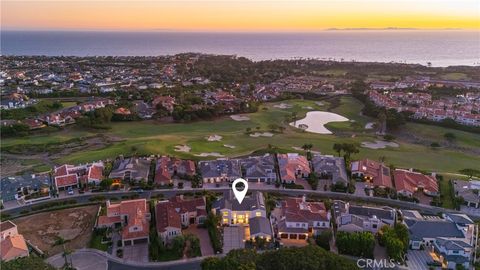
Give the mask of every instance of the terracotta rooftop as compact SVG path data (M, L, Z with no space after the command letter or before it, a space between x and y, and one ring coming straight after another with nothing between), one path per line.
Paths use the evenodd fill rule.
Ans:
M7 261L23 255L26 254L28 255L28 248L25 241L24 237L22 235L18 234L19 235L10 236L5 239L6 240L1 241L1 245L0 243L1 248L0 252L2 261Z
M382 163L367 159L352 162L351 167L351 172L362 172L364 175L372 178L372 182L373 186L388 187L392 188L392 181L390 171L390 169Z
M394 178L395 184L397 191L406 191L412 193L414 193L418 188L422 188L426 192L434 193L438 193L439 189L438 184L435 177L417 172L413 172L406 170L396 169L394 172Z

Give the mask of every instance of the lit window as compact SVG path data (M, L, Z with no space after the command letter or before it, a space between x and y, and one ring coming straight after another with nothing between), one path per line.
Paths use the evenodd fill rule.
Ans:
M223 212L223 216L228 216L228 212Z
M256 216L259 217L261 216L261 212L257 211L259 212L256 212Z

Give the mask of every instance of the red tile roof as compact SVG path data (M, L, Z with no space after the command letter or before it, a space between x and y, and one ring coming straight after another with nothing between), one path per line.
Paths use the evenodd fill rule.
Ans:
M309 223L311 226L313 221L328 221L328 214L325 205L321 202L309 202L303 201L303 198L289 198L282 202L282 208L283 214L288 222L302 222Z
M116 223L122 222L121 221L121 217L119 216L107 217L109 216L99 216L98 221L98 226L110 226Z
M416 172L412 172L407 170L396 169L394 172L394 179L396 188L398 192L406 191L413 194L418 188L423 188L424 192L434 193L438 193L439 189L438 184L435 177Z
M165 185L170 184L172 180L169 172L167 168L165 167L158 169L155 176L155 182L156 184Z
M88 173L88 179L102 180L103 178L103 166L98 165L96 164L92 164L94 165L90 166Z
M197 216L206 216L206 207L204 198L199 198L188 200L184 199L178 196L172 198L168 201L164 201L157 204L156 209L156 223L158 232L164 232L167 227L181 228L181 222L180 215L186 213L196 212Z
M5 239L6 240L1 241L1 247L0 252L2 261L8 261L16 258L22 256L27 256L28 254L28 248L25 241L24 237L22 235L18 234L19 235L10 236Z
M161 233L166 231L166 227L171 227L181 229L181 219L179 213L176 212L171 202L167 201L165 202L159 202L156 207L156 225L157 231Z
M72 186L78 184L78 176L75 174L69 174L71 175L59 176L55 177L55 183L58 188L63 187Z
M383 164L382 163L367 159L352 162L351 169L352 173L359 172L363 173L366 176L372 178L372 184L375 186L384 187L388 187L392 188L393 187L391 178L390 169Z
M112 218L116 216L127 216L128 223L123 227L122 232L122 239L144 238L149 236L149 221L147 220L147 216L149 213L147 207L146 199L137 199L133 200L123 201L118 204L112 204L107 207L107 217ZM141 229L136 231L130 229L137 227ZM102 222L106 221L106 219L102 217ZM100 223L100 216L99 221Z

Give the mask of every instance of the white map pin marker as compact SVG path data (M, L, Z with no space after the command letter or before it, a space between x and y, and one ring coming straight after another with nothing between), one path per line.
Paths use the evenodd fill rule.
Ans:
M248 190L248 182L240 177L233 182L232 187L234 194L239 204L241 204ZM237 190L236 185L240 183L243 183L244 187L243 191Z

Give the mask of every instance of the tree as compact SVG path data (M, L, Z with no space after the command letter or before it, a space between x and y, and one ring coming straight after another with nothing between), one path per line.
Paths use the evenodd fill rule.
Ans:
M373 252L375 244L375 239L372 233L368 232L356 232L352 233L339 231L341 232L337 232L336 238L336 242L339 253L369 258L373 258Z
M223 264L221 259L216 257L209 257L202 261L201 266L202 270L213 270L222 269L222 264Z
M468 176L470 178L474 177L472 176L480 177L480 170L468 168L463 169L458 171L463 174Z
M387 117L384 111L381 111L378 115L377 117L379 126L379 128L378 132L381 134L385 134L386 132L387 124L386 119L387 121Z
M67 256L71 253L71 252L66 249L65 244L69 242L71 240L66 240L63 238L59 236L57 236L55 241L53 245L51 246L57 246L61 245L63 250L62 256L63 256L65 261L64 266L64 268L68 269L72 267L68 262Z
M348 162L349 161L352 154L354 154L359 153L359 149L355 144L351 143L343 143L342 146L343 151L345 152L344 156L346 161Z
M315 241L317 245L323 248L328 251L330 250L330 242L332 238L332 234L333 235L331 230L325 230L327 231L323 231L315 237Z
M307 180L310 185L311 186L313 190L317 190L318 182L319 182L317 174L315 172L311 172L313 173L310 173L308 178Z
M113 183L113 179L109 178L105 178L107 179L103 179L100 183L100 187L104 190L107 190Z
M176 253L176 254L178 257L182 257L185 245L185 237L181 235L182 236L178 236L172 239L171 244L171 250Z
M333 253L327 251L315 245L311 245L300 248L294 247L281 248L280 250L268 251L261 253L257 253L253 250L239 249L230 251L224 258L208 258L203 261L201 265L203 270L262 270L277 269L300 270L328 270L332 269L341 270L345 270L358 269L353 261Z
M386 239L386 247L387 253L390 258L395 260L397 261L401 261L403 260L404 248L403 244L398 238L390 237Z
M338 143L334 143L333 147L333 151L334 149L338 154L338 156L340 156L343 149L343 148L342 144Z
M302 144L302 149L306 151L311 152L309 151L313 148L313 144L304 144L303 146Z

